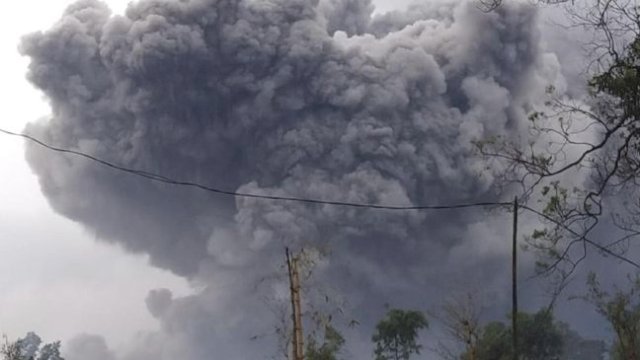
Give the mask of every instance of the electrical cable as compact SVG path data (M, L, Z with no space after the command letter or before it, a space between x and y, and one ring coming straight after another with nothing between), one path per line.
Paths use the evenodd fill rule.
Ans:
M640 264L636 263L628 258L616 253L609 249L589 239L585 236L580 234L574 230L565 225L549 216L541 212L531 208L525 205L520 205L520 207L537 215L549 221L571 233L573 235L578 237L585 242L599 250L622 261L635 267L640 269Z
M501 206L511 205L511 202L481 202L445 205L394 206L390 205L371 204L339 201L332 201L316 199L295 197L254 194L220 189L194 182L173 179L162 175L150 172L124 167L76 150L65 149L50 145L30 135L10 131L0 128L0 133L12 136L20 137L37 144L40 146L56 152L69 154L87 159L113 169L159 182L179 186L193 187L206 191L219 194L237 197L296 202L303 203L372 209L385 210L398 210L402 211L419 210L437 210L458 209L478 207Z
M339 201L331 201L316 199L246 193L220 189L189 181L177 180L155 173L124 167L76 150L65 149L50 145L45 142L30 135L10 131L0 128L0 133L7 135L23 138L49 150L61 153L69 154L90 160L112 169L166 184L197 188L209 192L236 197L295 202L303 203L361 208L384 210L408 211L413 210L445 210L497 206L511 206L513 202L481 202L445 205L434 205L400 206L371 204ZM633 266L640 269L640 264L616 253L579 234L571 228L540 212L525 205L520 205L521 208L531 212L563 228L576 236L580 236L582 240L601 251Z

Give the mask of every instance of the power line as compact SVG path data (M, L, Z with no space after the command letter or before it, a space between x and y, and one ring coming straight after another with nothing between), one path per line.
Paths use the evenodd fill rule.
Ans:
M384 210L397 210L401 211L418 210L442 210L459 209L479 207L500 206L512 205L510 202L481 202L445 205L398 206L360 203L340 201L331 201L307 198L282 196L254 194L227 190L212 187L195 182L189 181L178 180L154 173L121 166L79 151L61 148L48 144L30 135L5 130L0 128L0 133L12 136L20 137L37 144L42 147L56 152L68 154L84 158L115 170L163 183L179 186L191 187L214 193L237 197L296 202L303 203L327 205Z
M616 253L613 251L589 239L585 235L581 235L577 232L566 225L541 212L529 207L525 205L520 205L520 207L533 213L561 227L573 235L578 237L585 242L599 250L622 261L635 267L640 269L640 264L633 261L628 258Z
M79 151L61 148L51 145L30 135L10 131L0 128L0 133L7 135L23 138L49 150L81 157L118 171L145 178L154 181L177 186L192 187L209 192L236 197L295 202L302 203L360 208L383 210L408 211L433 210L446 210L498 206L511 206L512 202L481 202L446 205L393 206L339 201L330 201L317 199L256 194L239 192L221 189L189 181L176 180L159 174L125 167L110 162ZM599 244L577 233L577 232L556 220L536 210L525 205L520 205L520 208L527 210L563 228L597 249L633 266L640 269L640 264L614 252Z

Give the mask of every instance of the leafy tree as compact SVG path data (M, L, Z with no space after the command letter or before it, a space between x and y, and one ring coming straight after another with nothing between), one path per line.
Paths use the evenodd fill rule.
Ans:
M579 100L557 93L553 85L548 88L548 101L543 104L531 104L529 130L523 138L499 137L484 139L476 143L479 152L487 157L488 161L498 163L504 185L518 184L523 191L519 194L525 210L537 213L545 223L544 228L536 230L528 239L529 246L537 251L541 258L538 264L540 273L553 276L560 290L591 248L640 268L640 264L623 256L630 239L640 236L640 201L636 201L640 182L640 51L640 9L634 1L612 0L603 1L593 0L580 7L568 7L573 24L593 34L593 43L584 45L589 49L588 87L589 93ZM591 238L604 222L608 226L607 237ZM617 227L615 231L611 231L611 224Z
M521 359L532 360L562 360L563 348L563 334L549 311L542 310L534 314L519 313L517 319L519 328L518 345ZM483 328L478 343L476 360L511 360L513 356L511 327L502 322L490 322ZM465 352L460 359L470 359L471 353Z
M56 342L47 344L42 347L39 351L38 355L37 360L64 360L60 353L60 342L58 341Z
M408 360L413 353L419 354L422 347L417 341L418 332L428 327L428 322L423 312L410 310L390 309L383 320L380 320L376 326L376 330L371 340L377 345L374 351L377 360Z
M640 301L638 295L640 291L640 277L631 278L631 287L627 290L616 289L612 294L604 290L597 280L595 273L591 273L587 282L589 289L587 295L583 298L593 304L597 310L608 322L611 326L616 336L611 355L613 360L640 360Z
M522 350L523 358L531 360L545 360L560 359L563 351L563 339L551 312L544 309L532 315L523 313L518 315L518 321L522 326L523 330L519 334L518 345Z
M324 341L322 345L318 346L318 344L314 337L309 336L307 341L306 358L309 360L337 360L337 357L345 341L342 335L336 329L329 325L326 325L324 333Z
M0 349L0 355L2 356L2 360L64 360L60 353L60 342L54 342L40 346L42 342L39 336L32 332L30 332L25 337L10 343L6 337L4 343Z
M511 338L510 327L501 322L489 322L482 330L480 339L479 339L475 356L477 360L487 360L492 359L497 360L512 359ZM470 359L473 354L466 352L462 354L461 359Z
M9 342L5 335L4 342L0 350L0 355L2 356L2 360L22 360L22 353L20 348L17 342Z
M573 330L565 323L559 322L556 326L559 328L564 345L562 360L604 360L607 353L607 347L605 342L601 340L591 340L582 338L578 333Z
M457 297L447 301L443 307L440 314L433 314L442 324L449 337L457 346L440 343L435 350L441 358L448 360L461 360L512 359L512 341L510 324L497 321L482 325L480 318L481 306L472 294L467 294L466 297ZM566 323L555 321L547 308L535 314L528 314L522 313L518 316L521 358L525 359L556 358L562 360L603 360L606 353L606 346L604 341L583 339L580 335L571 329Z

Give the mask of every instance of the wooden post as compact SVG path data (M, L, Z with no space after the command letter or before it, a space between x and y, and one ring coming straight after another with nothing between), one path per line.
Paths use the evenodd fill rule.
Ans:
M513 205L513 222L512 255L512 332L513 360L519 360L518 337L518 326L517 322L518 308L517 285L517 234L518 212L518 200L516 196Z
M294 300L294 311L295 317L294 330L296 333L296 338L297 342L296 346L297 352L297 360L304 360L304 337L302 325L301 295L301 289L298 265L299 263L299 259L297 255L293 260L293 264Z
M293 360L304 360L304 355L302 321L301 303L300 294L300 281L298 267L298 257L293 257L292 259L288 248L286 248L286 256L288 272L290 283L290 290L292 313L293 330L292 333L292 350Z

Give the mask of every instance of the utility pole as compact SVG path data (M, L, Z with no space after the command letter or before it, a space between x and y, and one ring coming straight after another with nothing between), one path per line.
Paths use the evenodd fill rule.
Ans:
M299 260L298 256L291 257L288 247L286 249L286 256L290 285L293 327L292 338L292 346L293 360L304 360L304 338L302 326L301 297L300 296L300 280L298 266Z
M518 330L517 321L518 307L517 284L517 236L518 214L518 200L515 196L513 204L513 222L512 255L512 332L513 360L519 360L518 343Z

